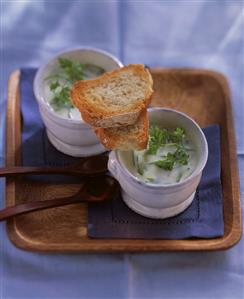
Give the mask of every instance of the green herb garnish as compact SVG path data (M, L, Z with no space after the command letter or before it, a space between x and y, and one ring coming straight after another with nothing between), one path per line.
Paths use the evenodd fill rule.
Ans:
M84 79L84 75L83 71L84 65L79 62L70 60L71 59L63 58L59 58L58 61L61 68L64 72L64 74L68 82L72 84L73 83L79 80L83 80Z
M178 147L176 151L174 153L175 163L181 164L182 165L186 165L188 164L189 154L188 155L183 147Z
M135 166L137 170L140 175L143 175L144 171L144 162L141 156L139 159L139 156L136 155L134 151L133 153L133 163Z
M72 106L70 99L70 88L67 86L61 86L58 81L51 83L50 88L53 94L53 99L52 97L51 104L52 104L54 109L57 110L63 107L71 108Z
M160 168L162 168L166 170L172 170L175 162L174 155L172 153L168 153L165 159L163 160L159 160L152 163L154 164Z
M65 58L58 58L58 63L61 71L57 74L53 74L44 79L50 82L49 88L53 95L50 102L54 109L54 110L58 110L64 107L67 108L71 108L73 107L70 96L70 91L72 86L76 81L86 79L87 75L86 73L88 69L95 71L96 69L96 75L101 75L104 71L103 69L95 65L85 64Z
M180 172L177 177L176 182L180 182L181 178L182 180L183 172Z
M172 170L175 164L186 165L188 164L189 156L186 151L184 147L185 139L185 131L181 128L177 128L173 131L168 129L161 129L156 126L151 126L149 130L150 135L149 136L149 146L147 154L152 155L156 155L159 148L166 146L173 146L177 149L173 152L168 152L166 156L163 156L164 159L161 159L152 163L155 165L166 170Z
M146 177L146 180L149 182L154 182L156 180L154 178L150 177Z
M162 146L169 145L175 145L177 146L182 145L185 139L185 133L183 129L181 128L177 128L173 131L172 131L168 129L161 129L158 127L154 125L149 128L149 145L148 154L154 155L156 154L158 149Z
M175 164L186 165L188 164L189 155L186 152L186 151L179 147L174 153L168 152L165 158L166 159L159 160L152 163L155 164L155 165L166 170L172 170Z

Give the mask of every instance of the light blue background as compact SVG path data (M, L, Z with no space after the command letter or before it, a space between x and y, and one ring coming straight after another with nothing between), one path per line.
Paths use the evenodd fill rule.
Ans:
M242 1L110 1L1 1L1 45L1 72L0 85L1 89L0 108L0 163L4 165L5 102L7 91L7 80L10 72L22 66L38 66L57 52L66 48L81 45L90 45L104 49L116 55L125 63L143 63L153 66L182 67L198 67L214 69L223 72L228 78L232 92L237 137L238 153L241 181L244 181L244 105L243 96L244 76L243 72L244 56L244 5ZM124 298L143 298L190 299L201 298L244 299L244 240L235 247L225 252L134 254L102 254L98 255L82 254L42 254L26 252L15 248L8 240L5 229L5 224L0 223L0 299L48 299L103 298L107 299ZM0 181L0 205L4 207L4 180ZM243 199L244 184L241 183L241 192Z

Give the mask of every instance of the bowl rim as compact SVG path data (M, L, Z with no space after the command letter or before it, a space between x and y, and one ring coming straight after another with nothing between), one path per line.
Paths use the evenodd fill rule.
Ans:
M116 63L117 63L118 67L123 67L123 63L116 57L112 54L104 50L94 47L86 46L83 46L79 47L69 48L67 49L59 52L54 55L45 63L39 67L35 75L33 83L33 90L35 97L37 101L40 105L44 105L47 109L47 113L49 113L55 118L71 124L79 124L83 125L85 124L83 120L72 119L66 118L54 112L51 108L49 104L44 98L38 90L39 90L38 86L41 79L40 80L41 75L45 72L46 67L53 61L59 57L65 54L74 52L83 51L88 51L96 53L101 54L110 58Z
M200 158L196 167L190 176L180 182L178 182L171 184L155 184L148 182L146 182L133 175L123 164L120 160L118 154L119 150L115 150L115 156L118 163L124 175L131 178L133 183L139 184L144 187L148 188L159 189L163 187L163 188L167 189L171 189L175 187L180 187L186 185L187 183L200 175L206 165L208 158L208 144L205 136L202 130L198 124L190 117L186 114L182 112L169 108L153 107L147 109L149 113L154 111L171 112L180 115L189 120L192 124L192 125L196 127L200 137L202 139L203 143L203 154Z

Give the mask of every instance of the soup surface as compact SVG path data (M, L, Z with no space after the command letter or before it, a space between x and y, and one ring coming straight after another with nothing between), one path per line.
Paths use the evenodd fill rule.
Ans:
M179 182L190 176L196 167L198 159L198 154L196 146L193 143L182 128L169 129L165 128L161 129L156 126L151 126L149 130L150 134L147 149L141 151L121 152L119 154L129 171L134 175L148 183L157 184L171 184Z
M104 73L105 71L104 69L96 65L90 64L83 64L77 61L72 60L65 58L60 57L58 60L58 65L56 69L45 79L44 90L45 98L48 103L52 109L56 113L66 118L81 120L82 119L79 110L73 106L71 100L70 95L70 91L74 83L79 80L85 80L94 78Z

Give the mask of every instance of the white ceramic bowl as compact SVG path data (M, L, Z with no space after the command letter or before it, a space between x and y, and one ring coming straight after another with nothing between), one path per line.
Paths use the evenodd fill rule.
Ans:
M87 124L82 120L71 119L65 118L54 112L48 103L45 98L45 78L47 77L57 69L59 57L63 57L76 60L82 63L89 63L97 65L105 69L106 72L123 66L121 62L114 56L104 51L93 48L80 48L78 49L73 49L60 53L55 56L47 63L41 67L38 70L34 80L34 93L38 103L41 116L46 128L48 137L51 143L60 151L71 156L80 157L93 155L101 153L105 151L105 149L99 141L91 126Z
M198 161L195 169L190 176L178 183L168 185L158 184L146 183L135 176L127 169L123 160L123 152L112 151L109 156L108 168L121 185L123 199L130 208L141 215L153 218L158 218L162 219L176 215L182 212L191 204L202 175L202 171L206 164L208 156L208 147L206 139L200 127L191 118L184 114L171 109L153 108L149 109L148 108L150 124L160 125L162 127L182 127L187 133L197 150Z

